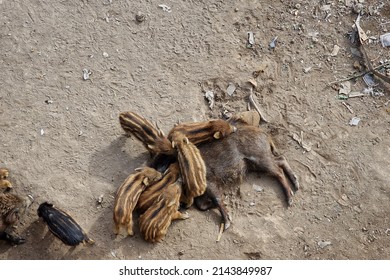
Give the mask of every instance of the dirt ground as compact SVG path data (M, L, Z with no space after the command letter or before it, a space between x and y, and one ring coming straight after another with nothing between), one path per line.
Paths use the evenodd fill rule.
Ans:
M350 39L357 11L362 9L361 26L371 39L366 48L374 66L390 59L390 48L381 46L379 36L390 31L390 3L386 1L316 1L312 0L296 1L154 1L130 1L102 0L96 1L0 0L0 167L8 167L15 193L34 196L35 201L16 231L27 238L26 244L14 247L0 241L0 259L390 259L390 109L389 84L379 82L373 93L344 100L339 98L339 84L328 86L332 81L344 78L355 72L356 60L364 66L364 60ZM246 109L247 82L250 78L256 86L254 96L270 123L261 126L273 136L277 145L299 177L301 188L295 195L293 207L286 208L282 191L272 178L252 174L245 183L226 190L224 199L233 219L232 225L216 243L220 214L214 210L202 212L190 207L188 220L173 222L164 241L157 244L148 244L140 237L137 225L133 237L118 239L113 233L112 211L115 191L131 171L144 163L148 156L142 145L134 139L125 137L117 119L121 111L135 111L160 125L166 133L177 121L197 121L227 116ZM36 213L38 205L45 201L52 202L72 215L97 243L92 246L80 246L72 250L50 234ZM360 92L367 87L361 78L350 80L352 92ZM215 93L215 105L211 111L204 95L207 90ZM255 43L252 47L247 44L248 32L253 32ZM357 126L348 125L353 116L361 119ZM232 96L227 93L229 83L237 87ZM83 78L83 69L91 73L88 80ZM268 45L277 36L275 49ZM102 194L103 202L99 206L96 201ZM159 4L165 4L170 10L162 9ZM303 135L303 145L298 144Z

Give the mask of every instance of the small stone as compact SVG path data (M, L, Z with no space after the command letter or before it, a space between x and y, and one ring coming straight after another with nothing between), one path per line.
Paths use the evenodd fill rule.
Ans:
M146 17L143 13L139 12L135 15L137 16L135 17L137 22L141 23L141 22L145 21Z
M256 192L260 192L264 191L264 188L258 185L254 184L253 183L253 188Z
M253 202L252 202L248 205L253 206L256 204Z
M330 55L334 57L335 55L336 57L338 53L340 49L340 47L338 45L334 45L334 47L332 53Z
M108 58L109 56L107 52L103 52L102 56L103 54L103 57Z
M328 246L332 244L330 241L320 241L317 243L320 248L323 249Z
M232 96L234 93L236 89L236 87L233 83L229 83L229 85L227 89L227 92L229 96Z
M361 213L362 211L359 206L354 206L353 209L355 211L358 213Z
M303 233L304 231L305 230L301 227L295 227L294 230L294 232Z

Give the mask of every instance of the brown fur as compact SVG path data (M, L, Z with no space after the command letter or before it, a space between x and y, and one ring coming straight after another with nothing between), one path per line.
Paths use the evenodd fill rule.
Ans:
M127 226L127 235L133 235L133 212L138 202L138 200L141 194L146 187L156 181L160 180L162 176L161 173L152 168L148 167L144 167L129 176L118 189L116 195L114 209L114 221L115 225L114 230L115 234L119 234L119 232L122 226Z
M0 194L0 235L5 239L17 244L24 243L24 239L20 237L12 235L12 227L18 223L21 217L25 212L32 202L28 197L23 198L15 194L8 193Z
M9 176L9 172L8 170L4 168L0 168L0 180L5 179Z
M231 124L238 127L241 126L246 126L246 125L258 127L261 121L261 117L259 113L256 111L243 111L245 112L240 112L234 115L230 118L228 120ZM269 135L268 139L269 143L271 146L272 153L276 156L280 155L277 150L275 145L271 137Z
M293 189L298 191L299 183L295 174L284 157L279 155L271 138L258 127L258 117L251 112L235 116L229 120L232 126L237 126L237 132L230 135L218 141L211 141L213 133L206 133L207 137L202 133L191 139L191 135L195 135L202 131L198 129L191 130L194 126L181 130L185 135L179 133L175 136L174 132L179 132L184 125L179 125L172 129L168 137L178 149L177 157L179 162L184 184L182 198L187 204L191 204L191 194L186 196L186 192L204 192L202 196L192 195L199 209L204 210L217 206L223 218L226 230L230 224L230 218L219 193L220 189L228 185L240 183L249 171L269 174L277 179L285 193L288 205L292 204ZM167 166L163 156L154 158L150 165L159 170L165 170L158 165ZM207 171L207 189L203 189L204 184L197 185L197 181L203 182L203 172L196 172L203 161L208 169L201 167L199 169ZM202 144L198 149L189 142ZM167 162L175 162L175 158L170 158ZM194 180L192 176L201 177Z
M178 219L185 219L189 216L178 211L179 205L180 205L181 187L179 182L175 183L165 187L161 193L151 206L140 216L139 225L140 223L140 231L146 241L154 243L158 242L163 240L172 221Z
M166 138L161 130L157 130L149 121L133 112L122 112L119 116L120 123L123 129L129 134L134 135L137 139L141 141L148 151L153 155L160 153L165 154L171 154L174 152L171 145L171 142Z
M243 111L245 112L240 112L234 115L230 118L228 120L229 123L236 126L242 124L240 125L244 125L259 126L261 119L260 115L258 112L254 111Z
M291 185L296 191L300 187L296 176L284 157L275 155L274 150L274 146L269 136L259 128L249 125L243 124L237 127L237 132L220 141L211 142L199 148L207 167L207 177L208 189L205 195L196 199L196 205L201 209L205 210L211 207L218 207L223 217L223 221L226 229L230 225L229 216L218 193L219 189L229 185L240 183L249 171L264 173L276 178L282 187L286 196L288 205L292 204L293 191Z
M12 188L12 184L7 180L5 179L8 178L9 172L8 170L4 168L0 168L0 189L8 190L8 189Z
M168 135L168 139L172 141L173 135L176 132L180 132L186 136L189 140L189 141L195 145L197 145L215 140L216 139L221 139L227 137L237 129L233 125L226 121L217 119L219 120L213 120L202 122L186 123L175 125Z
M184 203L185 207L190 207L193 203L194 198L201 195L205 192L206 188L206 167L198 148L192 143L180 132L177 131L172 133L172 145L177 148L178 154L177 156L184 185L181 200Z
M164 174L162 180L158 181L151 185L147 186L145 190L141 194L138 201L137 208L141 214L145 212L157 199L162 192L169 186L177 181L180 177L180 169L178 163L172 163Z

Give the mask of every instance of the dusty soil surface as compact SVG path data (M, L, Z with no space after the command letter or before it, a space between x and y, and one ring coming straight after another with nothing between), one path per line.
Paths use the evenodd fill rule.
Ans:
M343 100L338 98L339 83L328 87L331 82L357 72L353 65L357 61L364 62L348 34L352 32L357 10L363 10L361 25L371 39L366 48L374 66L390 58L390 48L382 47L378 39L380 35L390 31L390 3L386 1L340 1L242 1L141 1L42 1L0 0L0 165L9 169L15 193L31 195L36 199L16 231L27 238L27 244L14 247L0 241L0 259L390 259L390 109L388 84L379 82L374 93ZM141 144L134 139L125 137L117 119L121 111L135 111L154 121L166 132L178 121L197 121L226 116L246 109L247 81L256 82L255 98L270 123L261 126L273 136L277 145L299 177L301 188L295 195L293 207L286 208L282 191L275 181L262 175L251 175L245 183L226 190L224 199L233 219L232 225L217 243L219 213L215 210L201 212L194 208L189 208L190 219L176 222L170 228L164 241L158 244L145 243L135 226L135 236L122 239L114 238L112 213L115 190L133 169L143 164L148 155ZM42 201L49 201L70 213L97 243L92 246L80 246L72 250L50 234L35 212ZM360 77L351 81L352 92L359 92L367 87ZM215 105L211 111L204 95L207 90L215 93ZM254 32L255 44L250 48L247 44L247 32ZM231 97L226 93L230 82L237 88ZM357 126L348 125L353 116L361 119ZM87 80L83 80L83 68L92 73ZM294 134L303 138L303 146L293 139ZM270 50L269 43L276 37L276 47ZM159 4L170 6L170 12L162 9ZM99 206L96 201L102 194L103 202Z

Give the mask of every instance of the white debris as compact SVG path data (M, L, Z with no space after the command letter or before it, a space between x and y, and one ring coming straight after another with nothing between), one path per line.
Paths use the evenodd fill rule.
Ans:
M93 73L91 71L87 69L83 69L83 79L85 80L87 80L91 77L89 76Z
M247 47L251 48L252 47L255 45L255 41L254 34L253 32L247 32Z
M233 83L229 83L229 85L227 89L227 92L229 96L232 96L234 93L236 89L236 87Z
M103 202L104 196L103 194L102 194L98 197L97 202L100 206Z
M360 92L352 92L350 93L349 93L348 97L351 98L357 97L361 97L365 96L365 94Z
M334 47L332 53L330 55L334 57L335 55L336 57L338 53L340 49L340 47L338 45L334 45Z
M269 48L272 49L276 48L276 44L278 37L276 37L278 36L274 37L271 41L269 45Z
M320 248L323 249L328 246L332 244L330 241L320 241L317 243Z
M340 83L341 88L339 90L339 94L343 94L347 96L348 96L351 91L351 83L349 81L345 81L347 82Z
M387 33L380 36L380 41L383 47L389 47L390 45L390 33Z
M164 11L169 13L173 10L170 9L172 8L164 4L160 4L160 5L157 6L159 7Z
M254 184L253 183L253 188L256 192L260 192L264 191L264 188L258 185Z
M304 74L305 73L309 73L313 68L314 67L310 66L303 69Z
M213 91L207 91L205 94L205 98L208 100L209 104L209 108L212 109L213 109L214 105L214 95Z
M360 120L360 118L356 117L354 117L350 120L349 125L353 126L357 126L359 124Z
M41 129L40 132L40 133L42 137L45 133L44 129Z
M303 141L303 133L301 130L300 137L298 134L294 133L291 135L292 139L296 141L306 152L310 152L311 150L311 144L309 143L307 143Z
M368 37L364 31L360 26L360 21L361 15L359 14L355 22L355 25L359 35L360 40L362 41L366 41L368 38Z
M109 56L107 52L103 52L102 56L103 54L103 57L107 58Z

